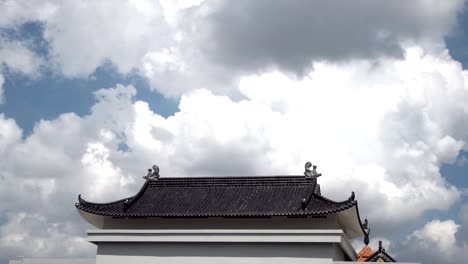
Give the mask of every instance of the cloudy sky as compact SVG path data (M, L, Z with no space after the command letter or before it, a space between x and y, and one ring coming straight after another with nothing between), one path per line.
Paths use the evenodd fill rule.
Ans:
M135 194L142 185L147 168L156 163L161 167L161 176L267 175L302 174L304 163L309 160L319 167L323 195L336 200L344 200L355 190L362 217L368 217L372 231L372 247L381 239L389 252L398 260L432 263L459 263L468 258L468 72L468 7L463 0L353 0L288 0L229 1L225 0L80 0L0 0L0 264L14 257L92 257L97 249L84 238L87 227L74 208L79 192L88 200L104 202ZM360 238L354 244L361 247Z

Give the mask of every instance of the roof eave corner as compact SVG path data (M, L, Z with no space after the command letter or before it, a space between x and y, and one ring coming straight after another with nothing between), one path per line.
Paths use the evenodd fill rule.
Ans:
M104 229L104 226L105 216L93 214L87 212L78 207L77 206L77 210L80 215L85 221L99 229Z
M363 226L360 216L358 207L358 203L355 199L355 195L353 191L352 194L348 201L352 202L352 206L345 210L338 213L338 218L341 226L346 235L349 239L353 239L361 236L365 236L366 232Z

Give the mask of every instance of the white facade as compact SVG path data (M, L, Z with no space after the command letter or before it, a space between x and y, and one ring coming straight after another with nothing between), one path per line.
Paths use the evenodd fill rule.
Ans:
M27 258L19 258L15 260L12 260L8 263L13 264L96 264L96 260L94 259L60 259L40 258L31 259Z
M150 263L234 263L288 263L292 264L309 263L331 263L335 260L344 260L350 257L355 260L356 253L341 230L264 230L247 230L232 229L228 230L96 230L88 231L88 240L98 245L96 264L125 263L145 264Z
M97 254L95 260L33 259L13 260L9 264L135 264L148 264L152 263L171 264L201 264L248 264L252 263L259 264L315 264L323 263L334 264L355 263L357 255L343 230L335 227L331 219L293 218L237 219L225 219L227 223L241 222L246 227L258 227L261 222L265 228L227 229L221 229L221 219L193 219L195 224L212 223L214 228L199 229L96 229L88 231L88 241L97 245ZM275 226L282 222L302 226L309 222L309 227L320 226L329 228L273 229L268 229L269 223ZM191 221L179 219L152 219L161 222L169 221L176 225L185 222L185 227L191 227Z

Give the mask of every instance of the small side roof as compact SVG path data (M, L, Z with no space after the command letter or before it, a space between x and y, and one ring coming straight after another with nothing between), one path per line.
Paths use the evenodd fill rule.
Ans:
M365 262L397 262L394 258L389 255L382 246L382 241L379 241L379 249L373 254L367 258Z
M368 245L366 245L360 250L362 251L358 252L358 257L357 261L360 262L365 262L369 257L373 255L374 252L373 251Z

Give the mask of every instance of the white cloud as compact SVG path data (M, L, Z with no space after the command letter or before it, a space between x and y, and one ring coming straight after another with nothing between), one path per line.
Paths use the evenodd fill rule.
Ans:
M398 259L402 259L421 262L419 263L464 263L468 256L467 252L468 246L465 242L457 240L456 237L461 227L452 220L445 220L443 221L436 219L425 224L422 228L415 231L406 238L408 239L395 250L399 252Z
M0 197L2 201L0 208L2 222L0 226L0 256L7 259L18 255L35 256L91 256L94 249L84 238L85 225L73 207L78 193L83 193L84 197L99 201L106 201L119 198L123 195L130 195L136 186L132 185L135 177L132 171L122 171L119 166L108 161L109 149L116 151L121 129L117 124L128 124L131 120L123 120L124 112L131 112L132 106L130 99L136 90L132 87L117 86L116 88L108 91L102 90L97 92L98 102L91 111L91 115L82 118L70 113L62 115L53 121L42 120L36 124L31 135L23 139L21 130L13 120L0 115L0 154L2 158L0 162ZM105 107L111 105L116 107Z
M10 70L34 77L38 75L39 68L43 63L43 59L41 58L31 50L26 42L18 41L11 41L0 37L0 71L3 67L1 66L6 65Z
M420 214L429 209L447 210L459 197L460 191L442 178L439 169L443 162L452 162L468 138L463 120L468 117L466 75L461 66L445 53L425 53L419 47L407 48L404 59L381 59L377 65L364 61L342 64L320 62L301 80L296 79L277 71L242 77L238 85L239 92L245 99L237 101L202 88L182 95L178 113L166 118L154 113L145 101L134 101L135 88L121 86L96 92L97 103L92 107L90 116L79 117L72 113L63 114L54 120L42 120L36 124L31 135L22 139L20 130L12 119L0 118L1 136L0 147L2 151L0 197L5 202L0 205L3 214L17 214L20 207L25 214L39 214L47 222L69 222L76 226L80 221L72 206L78 193L83 193L84 198L97 201L108 201L138 192L146 168L157 162L163 176L290 174L302 174L302 165L307 159L318 165L324 176L320 178L323 194L336 200L346 199L352 190L356 191L362 213L368 216L374 230L379 230L384 235L406 223L418 221ZM120 147L124 143L129 151L123 151ZM414 239L419 239L425 232L421 231Z
M457 234L457 238L459 241L463 241L464 243L468 243L468 203L466 203L461 206L459 214L461 223L459 231Z
M340 34L341 27L319 26L316 17L323 14L324 25L336 21L333 4L317 1L321 8L296 8L272 17L280 3L263 6L264 2L243 2L231 11L229 2L217 1L162 2L133 1L53 1L43 2L1 1L0 8L6 10L0 20L0 27L15 26L31 20L44 22L44 37L49 43L51 60L65 76L87 76L105 61L111 61L122 74L137 69L164 95L181 96L180 111L167 119L153 112L146 101L134 101L136 88L120 86L96 92L97 102L86 117L67 112L52 120L41 120L35 126L32 134L24 138L14 120L0 115L0 217L7 220L0 225L0 255L69 256L88 254L92 250L81 237L83 223L72 207L79 192L89 200L108 201L136 193L147 168L156 162L160 167L162 176L290 174L302 174L303 163L308 160L319 166L323 194L336 200L346 199L354 189L360 204L361 213L368 216L373 229L385 235L405 224L417 221L423 212L432 209L448 210L460 196L460 190L446 182L438 170L443 163L453 163L461 149L468 149L468 73L443 50L442 38L450 29L462 1L414 1L408 10L418 10L417 14L410 12L399 2L387 1L368 10L354 6L345 14L346 32ZM42 63L28 47L27 43L1 39L0 61L15 71L30 75L37 71ZM431 222L409 237L414 244L423 247L433 242L445 252L454 244L458 225L449 220ZM257 23L248 20L267 8L272 11ZM361 17L378 16L377 23L369 23ZM235 27L241 18L246 18L245 27ZM301 71L301 78L290 75L289 71ZM287 15L304 19L288 22ZM326 36L324 27L334 33ZM352 32L359 33L346 42ZM447 232L448 236L439 236L439 231ZM36 229L48 231L37 235Z
M423 247L427 250L432 250L437 249L440 253L445 255L446 257L452 255L457 248L456 243L456 239L455 235L459 227L453 220L439 221L441 220L433 220L425 225L424 227L419 230L416 230L408 239L414 239L418 246Z
M89 1L60 1L55 3L57 10L53 15L47 18L44 36L51 46L51 54L59 64L59 68L66 76L85 76L93 72L96 67L101 65L108 60L114 63L120 72L127 73L138 66L144 55L149 51L157 51L170 45L173 40L159 4L157 1L101 1L97 2Z
M120 168L114 166L109 160L110 150L105 147L102 143L88 143L86 149L86 153L82 156L81 163L83 170L82 174L87 176L86 184L88 185L87 198L93 200L105 198L106 189L110 186L115 186L124 187L129 184L134 182L134 178L125 177L121 172ZM111 134L113 133L109 132L107 133Z
M468 116L466 74L446 53L426 53L415 46L406 50L404 59L382 59L377 65L364 61L342 64L320 62L301 81L276 71L242 77L238 89L245 99L236 101L204 89L196 90L182 96L178 111L175 115L165 118L150 110L148 103L134 100L136 89L122 86L96 92L97 103L92 107L90 115L81 118L71 113L62 115L54 120L43 120L36 124L31 135L22 140L20 130L12 119L0 118L1 136L0 147L2 151L0 197L5 203L0 204L2 212L15 215L20 207L26 214L39 214L48 222L70 222L76 225L80 221L72 207L78 193L91 200L107 201L135 193L141 185L145 169L155 163L161 167L161 176L292 174L302 174L302 165L307 159L318 165L324 176L320 178L323 194L336 200L346 199L352 190L356 191L362 213L368 216L374 230L379 230L384 235L405 223L418 221L422 212L431 209L447 210L459 197L460 191L442 178L439 169L443 162L452 162L468 138L463 122ZM418 239L426 232L422 231L413 237ZM119 147L124 143L129 151L124 151ZM14 191L8 186L16 186Z
M5 15L0 19L0 28L14 28L27 22L40 22L44 28L43 37L48 43L50 64L57 66L58 71L69 77L86 77L93 72L99 66L110 60L122 73L127 73L138 67L143 56L150 51L156 51L167 46L173 41L167 23L164 18L163 11L158 1L137 0L103 1L96 2L92 1L57 1L53 0L44 2L16 1L1 1L0 7Z
M0 103L1 105L4 101L3 90L4 78L2 74L0 74Z
M398 1L376 1L361 0L351 4L341 2L296 0L286 5L281 1L226 1L222 0L158 1L139 0L99 1L50 1L45 2L15 1L4 1L0 3L5 14L0 21L0 26L7 27L16 26L29 21L43 22L44 37L48 42L51 62L56 66L58 71L70 77L85 77L94 72L97 67L109 61L123 74L136 70L149 79L153 87L166 95L179 97L186 91L203 88L239 98L236 86L239 77L248 73L263 71L278 67L287 71L306 73L314 60L343 61L358 58L378 58L382 56L402 56L404 51L401 43L415 43L429 49L440 50L443 46L443 37L449 34L455 22L456 16L463 6L462 0L440 2L429 0L421 0L403 4ZM372 18L374 23L367 23Z
M29 49L27 42L21 41L12 41L5 38L0 34L0 104L5 103L4 92L4 88L5 78L3 74L2 74L5 67L6 67L13 72L15 72L23 74L33 78L39 76L39 69L43 63L43 59Z
M462 221L468 224L468 203L466 204L464 204L460 210L460 217Z
M266 68L276 65L286 70L302 73L309 68L311 60L322 60L343 61L352 58L363 58L372 59L383 56L397 56L402 55L401 41L423 44L427 47L435 47L443 43L442 37L449 33L455 22L456 14L463 8L463 1L447 1L441 2L429 0L411 1L378 1L360 0L351 2L343 1L318 1L296 0L286 2L282 1L207 1L202 9L191 10L196 25L190 25L193 39L199 41L198 45L214 63L226 65L242 71Z
M82 235L82 231L72 223L68 222L64 222L54 223L39 214L31 214L20 212L9 216L6 223L2 224L0 228L0 252L3 256L7 255L12 257L23 256L27 254L33 255L39 257L47 257L52 255L65 257L86 255L91 257L91 252L95 251L95 246L86 242L86 240Z

